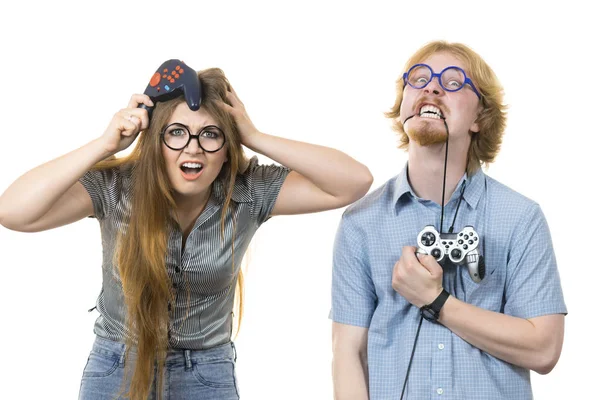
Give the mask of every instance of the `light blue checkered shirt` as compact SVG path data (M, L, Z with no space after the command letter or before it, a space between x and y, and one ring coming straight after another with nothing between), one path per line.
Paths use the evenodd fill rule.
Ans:
M369 328L368 339L368 359L370 400L399 400L420 316L420 311L392 289L391 283L393 266L400 257L403 246L416 246L418 233L427 225L433 225L439 230L441 207L432 201L420 199L409 186L406 166L402 173L348 208L342 217L334 247L331 319L335 322ZM443 286L452 296L481 308L522 318L527 318L567 312L564 301L549 230L539 205L487 176L480 170L471 177L463 176L445 209L444 232L448 232L458 203L462 182L466 180L464 196L454 227L454 233L471 224L481 238L480 249L486 260L487 276L479 285L472 281L465 266L444 265ZM532 399L529 370L502 361L472 346L442 325L424 320L419 337L404 399L473 399Z

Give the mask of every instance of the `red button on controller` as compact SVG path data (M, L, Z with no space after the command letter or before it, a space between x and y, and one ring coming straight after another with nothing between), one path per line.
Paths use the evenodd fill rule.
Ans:
M150 86L153 87L159 84L161 77L160 73L156 72L152 77L150 81Z

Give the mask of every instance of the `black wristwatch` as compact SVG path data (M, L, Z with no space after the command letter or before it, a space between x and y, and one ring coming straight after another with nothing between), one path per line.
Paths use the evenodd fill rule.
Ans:
M443 289L436 299L429 305L425 305L420 309L422 317L428 320L433 322L437 322L442 308L449 296L449 293Z

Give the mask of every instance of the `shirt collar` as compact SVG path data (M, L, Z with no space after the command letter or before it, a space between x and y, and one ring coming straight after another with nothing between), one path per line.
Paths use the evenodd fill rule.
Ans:
M463 183L466 185L463 196L464 199L471 208L476 208L484 189L485 183L485 175L480 167L472 176L469 176L465 173L458 183L458 184L451 197L451 199L459 196ZM410 185L408 177L408 161L399 175L394 179L393 202L394 209L400 199L408 195L416 199L419 198Z

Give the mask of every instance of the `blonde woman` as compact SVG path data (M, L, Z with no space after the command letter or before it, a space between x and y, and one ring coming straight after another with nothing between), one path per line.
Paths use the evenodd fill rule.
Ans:
M52 229L93 215L100 222L103 246L103 282L96 306L100 314L95 324L96 339L83 375L79 399L114 399L128 396L132 399L164 398L177 399L239 399L235 375L235 349L231 339L235 288L242 285L240 262L253 235L261 224L272 216L316 212L345 206L363 196L372 184L372 176L365 166L336 150L268 135L257 130L220 69L209 69L197 73L204 93L199 111L191 111L182 97L155 104L146 95L133 95L127 107L116 113L102 136L78 149L31 170L16 180L0 198L0 223L11 230L34 232ZM283 165L259 165L256 158L246 160L242 145ZM130 146L141 131L139 141L129 156L115 159L114 154ZM151 120L140 104L155 108Z

